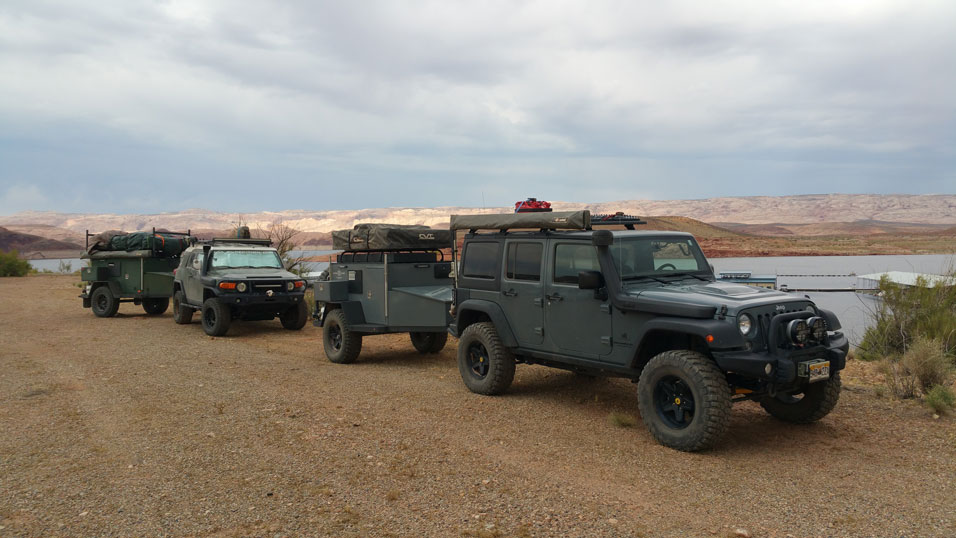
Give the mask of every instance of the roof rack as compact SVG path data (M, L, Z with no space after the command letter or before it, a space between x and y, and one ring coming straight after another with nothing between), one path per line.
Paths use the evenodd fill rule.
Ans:
M271 246L272 243L271 239L265 238L213 238L205 243L212 245L221 244L245 244L256 245Z
M481 229L505 231L512 229L571 230L590 230L595 226L610 226L621 225L633 230L635 225L647 223L636 216L626 215L622 213L592 215L588 210L569 212L541 212L500 214L452 215L450 225L452 231L466 229L473 233Z
M633 230L635 225L643 225L647 223L637 216L627 215L622 212L618 212L613 214L597 214L591 215L591 222L592 226L599 226L622 225L629 230Z

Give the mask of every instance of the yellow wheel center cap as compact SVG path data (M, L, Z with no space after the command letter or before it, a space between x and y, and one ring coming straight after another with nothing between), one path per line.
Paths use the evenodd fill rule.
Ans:
M679 397L677 398L675 398L675 404L680 405L681 401Z

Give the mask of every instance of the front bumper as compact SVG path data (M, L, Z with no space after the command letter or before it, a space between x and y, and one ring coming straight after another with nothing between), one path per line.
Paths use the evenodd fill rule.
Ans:
M753 352L744 350L722 351L711 351L715 361L722 370L736 374L746 378L754 378L769 382L775 385L788 385L798 381L797 364L821 358L830 361L830 370L831 374L845 368L849 344L844 334L837 332L831 335L827 344L795 350L779 350L775 352Z
M297 293L293 292L289 293L278 293L271 297L264 294L237 293L223 294L219 295L219 300L225 304L239 308L255 308L284 310L301 302L304 301L304 292Z

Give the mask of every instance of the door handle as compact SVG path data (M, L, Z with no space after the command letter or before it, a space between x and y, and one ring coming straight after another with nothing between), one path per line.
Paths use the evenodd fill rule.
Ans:
M513 288L508 290L504 291L503 290L502 295L510 297L514 297L518 295L517 290L516 292Z
M563 300L563 298L560 294L556 293L555 294L549 295L546 296L549 301L553 301L555 302Z

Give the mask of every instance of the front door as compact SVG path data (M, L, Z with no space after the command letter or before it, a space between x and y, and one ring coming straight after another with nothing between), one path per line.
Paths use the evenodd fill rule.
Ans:
M578 288L578 272L600 270L596 249L589 241L553 242L550 251L551 274L546 286L545 305L547 323L546 328L555 352L576 355L588 358L596 358L612 353L612 321L610 304L605 300L595 298L595 290L583 290Z
M185 287L184 291L188 304L199 305L203 304L203 289L201 279L201 270L203 258L203 252L198 251L193 253L190 259L186 261L186 265L183 269L188 272L183 280Z
M541 281L542 263L544 248L543 241L523 240L508 240L505 245L505 260L502 278L500 304L507 316L519 345L523 347L540 348L544 340L543 286Z

